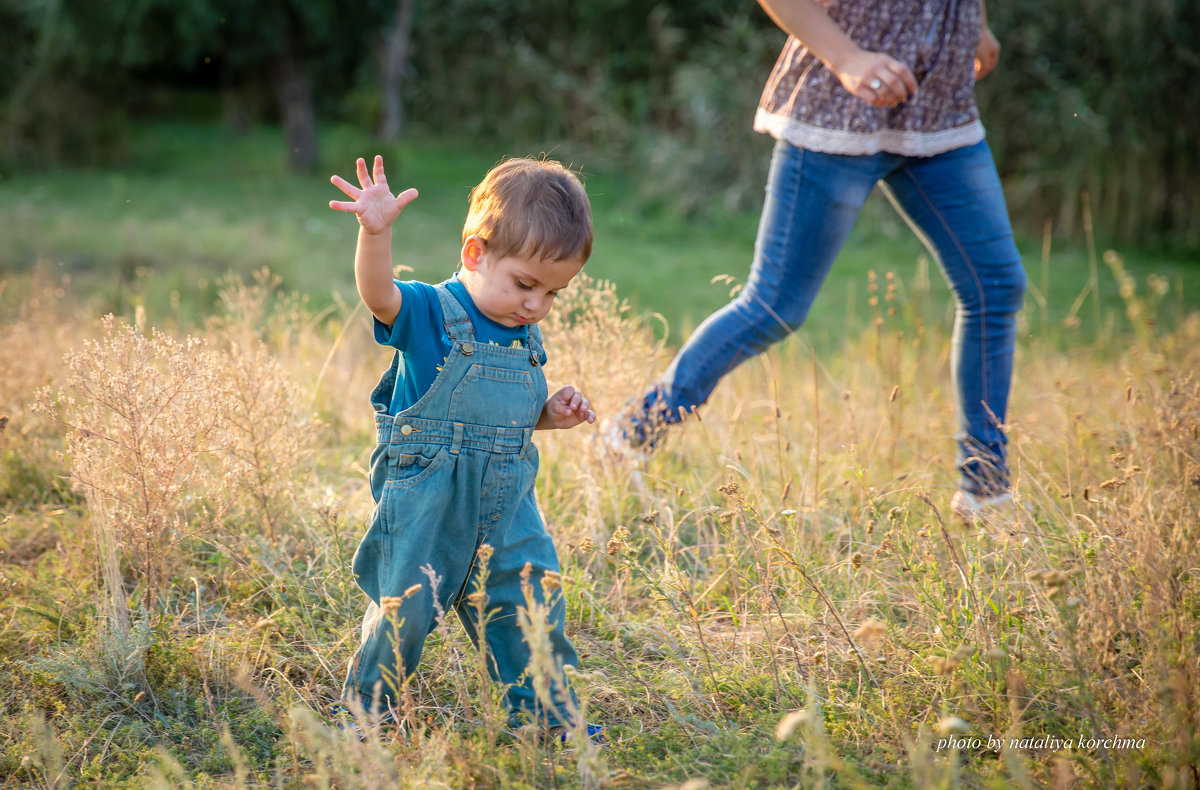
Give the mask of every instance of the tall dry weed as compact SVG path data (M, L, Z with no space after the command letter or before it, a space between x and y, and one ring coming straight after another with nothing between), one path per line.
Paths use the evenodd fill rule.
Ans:
M311 484L310 463L318 427L310 415L311 408L305 393L292 381L282 362L263 345L252 341L250 346L232 345L222 353L222 385L225 390L221 429L222 448L217 458L227 485L225 494L232 509L228 522L241 531L257 532L260 527L271 543L294 523L305 484Z
M85 329L73 320L64 304L70 287L70 278L52 276L46 263L38 263L29 277L0 280L0 462L0 502L22 507L42 503L67 493L60 481L55 453L60 450L60 433L54 423L32 408L37 391L55 381L63 373L62 355Z
M1076 515L1078 553L1074 556L1064 588L1063 620L1069 627L1072 665L1087 682L1078 702L1114 736L1146 738L1148 761L1113 760L1106 768L1114 779L1173 787L1194 787L1200 776L1200 588L1196 575L1200 562L1200 374L1200 319L1195 319L1178 332L1184 354L1167 366L1150 348L1138 347L1126 364L1141 379L1124 390L1121 429L1111 433L1108 469L1095 476Z
M540 323L548 352L547 374L552 392L560 384L573 384L587 395L601 422L595 426L582 426L572 431L543 432L537 439L544 458L540 475L546 496L568 497L577 516L558 531L559 540L574 544L585 538L601 543L605 540L604 514L622 508L620 503L632 488L629 465L612 463L596 434L642 393L654 376L664 368L669 355L664 342L656 337L650 321L633 313L627 301L620 297L613 282L593 279L585 273L558 296L554 310Z
M196 336L178 340L159 331L123 324L110 315L102 319L100 335L64 357L65 372L60 391L43 390L38 401L39 411L65 427L72 479L86 497L110 591L115 601L125 583L110 573L118 564L112 554L119 553L151 603L164 595L168 576L188 560L175 551L189 538L213 535L219 529L241 534L263 532L271 542L293 521L301 488L312 479L304 473L315 440L310 405L276 357L256 338L226 342L222 349Z
M90 513L101 547L109 541L127 556L137 583L144 585L147 601L155 601L163 592L175 547L191 533L210 528L218 514L199 492L216 488L207 456L219 448L224 398L218 357L198 339L176 340L156 331L146 334L138 327L120 323L111 315L102 319L99 338L83 340L82 348L64 356L66 373L57 396L47 388L39 394L38 409L67 428L72 481L83 490L91 505ZM122 587L119 580L108 578L110 592Z

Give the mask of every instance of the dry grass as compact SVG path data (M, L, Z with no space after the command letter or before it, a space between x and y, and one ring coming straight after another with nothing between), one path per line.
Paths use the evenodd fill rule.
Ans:
M539 498L560 549L570 629L584 660L576 685L591 717L609 727L605 750L547 748L526 733L506 738L496 690L457 625L442 622L404 696L407 737L372 728L365 743L330 727L321 714L338 690L362 600L349 578L349 559L370 509L363 466L369 439L365 397L387 354L371 348L361 311L314 316L265 276L226 288L226 310L195 341L47 313L31 304L3 324L5 462L19 455L37 482L69 475L90 494L81 498L65 486L21 487L6 467L0 671L14 682L4 694L0 770L5 786L92 783L238 787L527 786L806 786L811 784L1196 786L1200 760L1200 587L1200 316L1178 325L1110 331L1106 348L1058 350L1034 338L1021 346L1009 428L1018 502L1010 523L971 528L951 521L953 406L949 395L948 330L921 286L886 275L867 284L870 326L837 357L819 358L798 339L736 371L699 415L639 471L607 457L583 428L539 437L543 461ZM667 361L646 325L625 313L612 289L594 283L573 293L546 327L553 379L582 385L601 412L612 413ZM23 401L45 385L69 396L46 402L58 424L30 413ZM129 607L128 629L103 628L105 596ZM99 525L95 540L66 538L88 522ZM536 642L538 605L530 601L529 637Z

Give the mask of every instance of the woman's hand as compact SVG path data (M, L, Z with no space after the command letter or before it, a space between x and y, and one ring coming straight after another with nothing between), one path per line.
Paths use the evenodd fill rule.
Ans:
M535 428L540 429L569 429L584 422L595 423L596 415L585 396L569 384L558 391L547 400Z
M992 71L997 66L1000 50L1000 44L988 25L984 23L982 30L982 35L976 54L974 65L975 81L980 80Z
M329 201L330 208L340 211L355 213L363 230L370 235L378 235L388 231L403 209L418 196L418 190L411 188L396 196L392 195L387 184L382 157L377 155L374 160L373 176L368 173L366 162L361 157L357 161L357 176L361 188L355 187L340 176L334 175L330 181L353 200L349 201Z
M906 101L916 93L918 84L910 69L903 63L883 53L860 49L830 67L848 92L875 107L894 107Z

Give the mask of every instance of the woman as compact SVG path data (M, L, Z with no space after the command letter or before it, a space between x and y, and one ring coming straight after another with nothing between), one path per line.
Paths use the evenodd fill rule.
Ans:
M986 23L982 0L759 0L764 9L789 36L765 86L755 118L755 129L776 138L750 277L737 299L708 318L691 336L663 376L608 437L610 441L651 451L665 428L705 402L723 375L800 326L872 188L877 182L937 258L957 301L951 366L960 413L959 457L960 483L951 505L961 517L972 518L1011 499L1004 423L1012 371L1017 315L1027 281L1012 233L1004 198L974 99L974 82L995 68L1000 46Z

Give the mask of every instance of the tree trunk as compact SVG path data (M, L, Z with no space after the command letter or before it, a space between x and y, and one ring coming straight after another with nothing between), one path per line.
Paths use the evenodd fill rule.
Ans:
M382 115L378 135L382 142L397 142L403 134L405 119L401 93L410 49L412 24L415 0L398 0L396 19L385 35L380 60L380 83Z
M298 50L295 28L290 20L284 26L278 54L278 75L277 92L291 167L298 170L311 170L319 163L315 116L311 87L307 72L307 65Z

